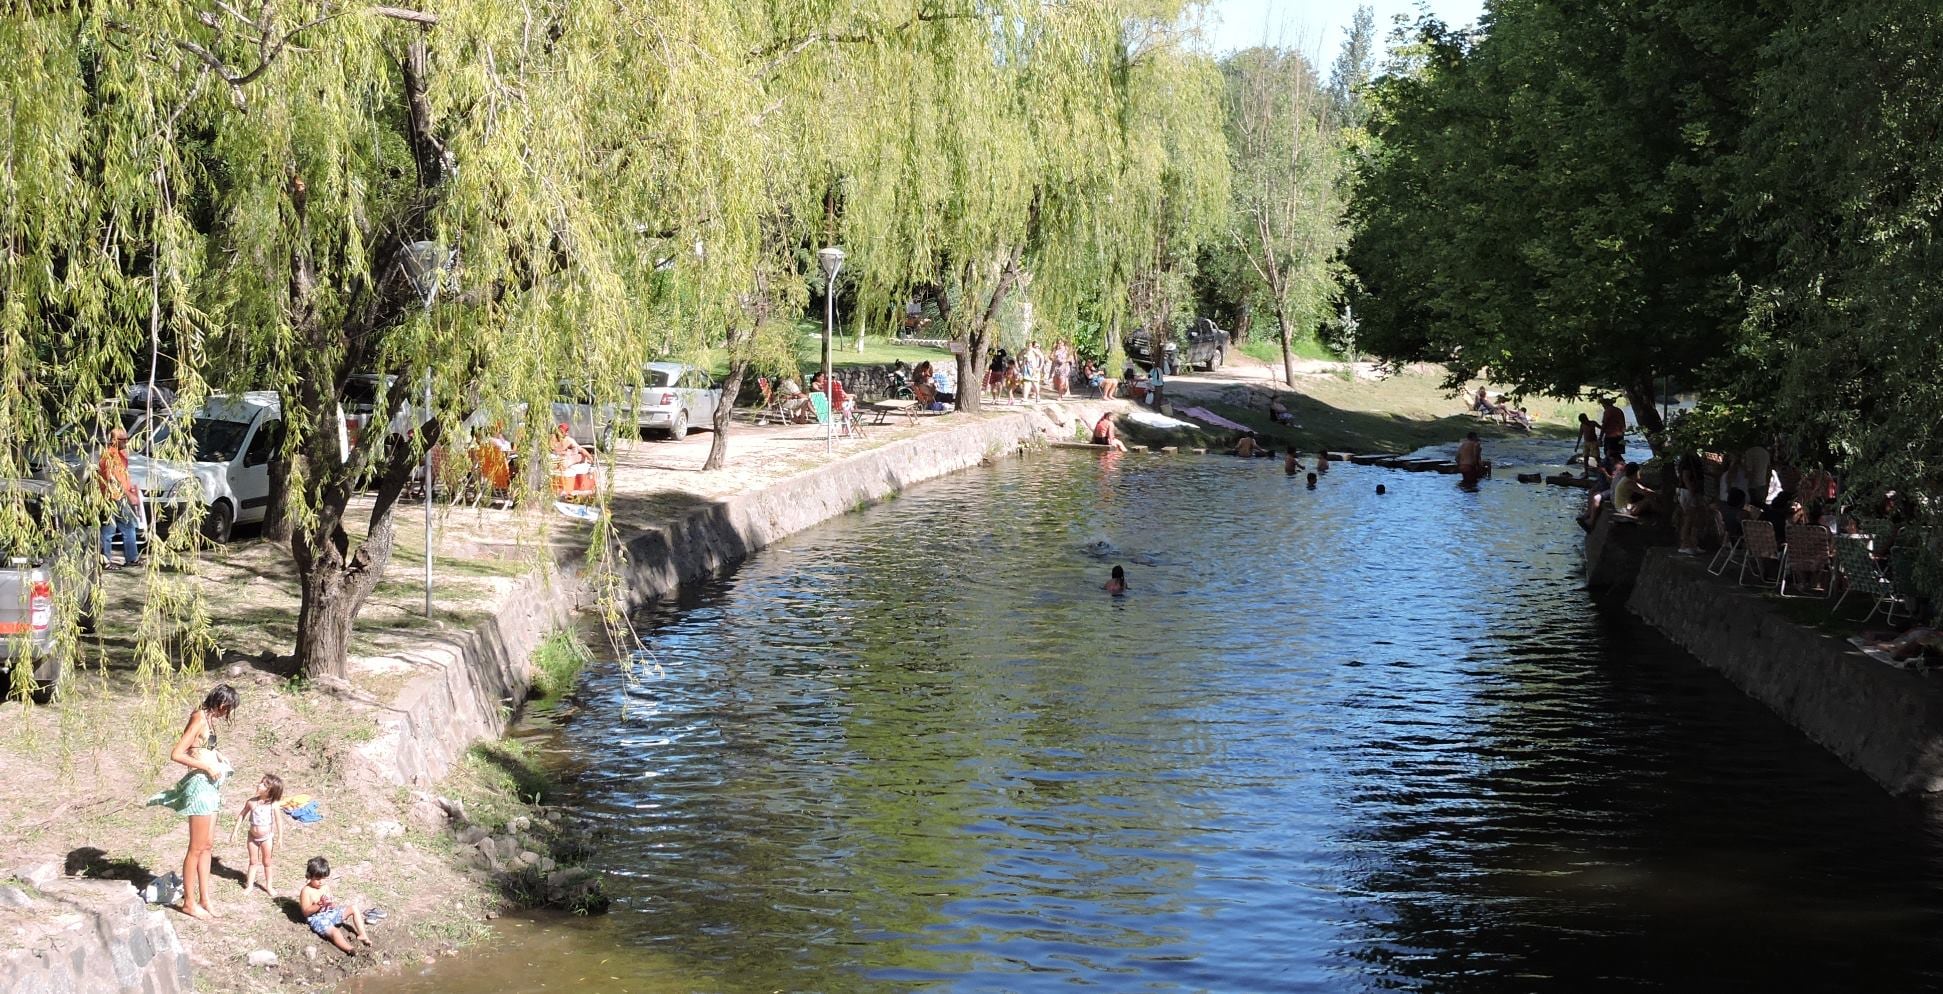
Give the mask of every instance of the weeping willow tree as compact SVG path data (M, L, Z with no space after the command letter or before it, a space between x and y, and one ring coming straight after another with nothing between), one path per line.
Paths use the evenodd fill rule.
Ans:
M617 4L579 0L390 6L200 2L159 6L131 1L16 13L0 23L10 127L1 213L0 422L12 440L0 469L13 474L99 428L96 400L158 374L175 379L185 411L215 392L277 390L284 428L269 533L287 536L302 588L297 658L311 676L342 676L353 620L392 557L399 504L428 450L464 451L479 424L505 423L532 462L543 462L543 416L565 381L584 385L596 412L623 403L646 358L727 356L732 392L751 365L778 364L788 354L817 244L834 234L847 245L860 299L882 303L921 282L940 286L960 358L963 405L974 410L998 315L1030 275L1036 311L1058 324L1103 298L1118 300L1145 263L1191 254L1198 208L1219 181L1191 128L1205 125L1206 62L1185 52L1181 2L922 4L904 0L738 4L717 0ZM158 665L170 632L202 627L192 587L153 572L142 630ZM339 419L357 376L380 385L374 420L346 445ZM66 478L60 501L98 518L100 490L86 471ZM190 555L194 528L172 534L174 555ZM725 408L709 465L727 457Z
M145 330L166 327L190 405L201 387L277 389L285 428L284 500L302 592L297 656L307 674L341 676L353 619L391 558L398 503L427 447L463 448L462 426L475 410L515 424L530 410L521 445L538 458L546 410L563 380L598 383L596 406L641 374L643 314L661 305L646 287L657 247L643 230L666 228L701 237L734 220L712 213L711 187L683 175L728 128L697 126L708 110L638 95L666 90L696 99L709 53L668 41L668 22L705 37L705 18L662 21L608 3L467 3L434 12L321 3L258 6L115 4L10 19L5 28L31 57L11 62L8 91L17 127L35 138L10 145L8 242L42 244L26 263L9 260L9 280L32 280L6 320L26 369L65 343L83 362L40 390L51 399L0 413L25 441L134 377ZM355 374L374 375L387 391L372 424L345 450L336 426ZM706 324L730 295L709 282L723 267L693 266L687 320ZM349 519L354 496L373 491L361 529Z
M957 12L908 4L870 20L872 45L823 45L842 50L847 69L829 89L838 120L857 123L831 133L832 171L838 182L839 225L860 299L889 301L911 286L933 291L956 355L959 407L974 412L1001 314L1029 280L1036 319L1054 327L1068 326L1102 300L1120 300L1135 268L1125 263L1127 252L1145 257L1157 230L1178 228L1155 219L1199 216L1186 205L1207 203L1203 190L1219 187L1224 163L1192 153L1192 141L1172 142L1151 129L1184 126L1196 105L1218 122L1205 85L1206 63L1185 50L1184 16L1196 3L1109 1L1083 4L997 3ZM1179 116L1152 117L1170 98L1188 102ZM1163 179L1192 194L1167 202ZM1173 163L1172 173L1149 156Z

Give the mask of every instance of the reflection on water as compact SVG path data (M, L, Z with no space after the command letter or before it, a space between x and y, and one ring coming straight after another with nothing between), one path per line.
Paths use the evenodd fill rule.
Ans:
M1451 478L1338 465L1313 492L1265 461L1054 454L939 482L761 553L730 578L638 620L661 655L659 672L597 668L553 737L575 805L607 827L598 863L613 876L615 911L604 920L512 922L497 945L415 976L363 981L363 992L580 990L645 991L1250 991L1919 990L1940 984L1938 844L1922 821L1651 632L1595 611L1577 585L1576 493L1497 480L1464 494ZM1111 562L1128 563L1132 593L1111 599L1098 588ZM1525 455L1555 461L1568 444L1530 442Z

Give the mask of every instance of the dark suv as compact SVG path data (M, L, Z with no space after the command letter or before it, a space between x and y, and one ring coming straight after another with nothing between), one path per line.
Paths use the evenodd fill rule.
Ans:
M1222 365L1229 342L1228 334L1206 318L1197 319L1184 336L1184 344L1179 337L1162 342L1163 370L1170 375L1183 366L1198 366L1211 370ZM1136 328L1129 335L1127 349L1130 356L1149 365L1154 361L1151 345L1151 332L1145 328Z

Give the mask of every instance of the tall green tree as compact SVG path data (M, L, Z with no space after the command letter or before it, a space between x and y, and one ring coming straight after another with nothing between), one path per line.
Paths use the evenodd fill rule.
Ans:
M1732 189L1725 168L1744 115L1748 61L1764 22L1757 4L1618 0L1586 6L1543 0L1501 0L1488 6L1482 35L1449 31L1433 21L1422 24L1414 71L1375 84L1374 151L1360 171L1350 263L1359 284L1360 339L1375 353L1394 359L1443 362L1458 380L1484 371L1525 391L1572 398L1587 386L1624 394L1649 434L1661 427L1654 399L1662 381L1692 383L1738 325L1743 305L1738 268L1752 251L1728 217Z
M1296 52L1256 47L1233 55L1226 63L1228 145L1233 166L1235 207L1230 238L1246 269L1241 269L1251 298L1275 319L1286 383L1295 383L1294 342L1310 334L1326 316L1336 292L1337 259L1345 238L1345 160L1342 132L1312 67Z

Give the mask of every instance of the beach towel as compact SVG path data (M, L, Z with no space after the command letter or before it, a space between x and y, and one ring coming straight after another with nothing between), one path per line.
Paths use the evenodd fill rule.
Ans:
M1237 431L1248 431L1253 430L1246 426L1225 418L1202 407L1192 407L1181 409L1177 409L1177 413L1212 426Z
M308 801L297 808L287 809L285 813L294 820L303 824L313 824L321 821L323 816L317 807L314 801Z

